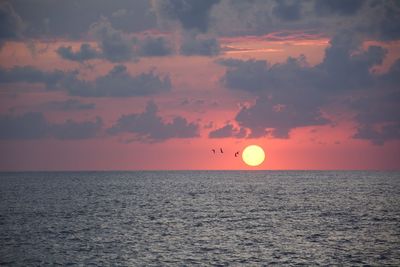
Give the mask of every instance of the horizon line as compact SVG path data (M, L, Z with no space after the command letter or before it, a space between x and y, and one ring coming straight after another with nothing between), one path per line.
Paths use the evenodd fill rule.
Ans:
M318 171L325 172L340 171L344 172L359 171L382 172L400 172L400 169L113 169L105 170L97 169L99 170L93 169L71 170L47 170L0 170L0 173L9 173L44 172L169 172L167 171L174 172L185 172L192 171L196 172L197 171L201 172L208 171L217 171L241 172L245 171L254 172L260 172L269 171L273 172L292 171Z

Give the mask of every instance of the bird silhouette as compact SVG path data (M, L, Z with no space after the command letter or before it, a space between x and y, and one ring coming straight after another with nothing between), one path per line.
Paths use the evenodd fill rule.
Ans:
M223 148L220 148L220 152L223 153L224 153L222 149Z
M215 155L216 151L215 148L214 150L213 148L212 151Z
M237 157L239 155L239 151L235 153L235 157Z

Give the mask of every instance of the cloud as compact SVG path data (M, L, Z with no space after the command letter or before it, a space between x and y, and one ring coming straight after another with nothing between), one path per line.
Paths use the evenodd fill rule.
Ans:
M273 9L273 14L279 18L283 20L290 21L295 21L300 19L301 15L301 3L300 1L296 1L288 2L290 1L279 0L281 1L276 1L276 5Z
M155 56L166 56L172 54L173 51L171 46L164 37L154 37L148 36L144 39L145 40L139 41L139 55L142 56L150 56L148 57Z
M319 16L342 15L348 16L349 15L353 15L358 11L360 10L363 5L366 1L364 0L354 0L350 1L344 0L325 0L321 1L315 1L315 11Z
M400 138L400 123L393 123L395 124L391 124L385 125L381 127L376 127L367 124L361 125L357 128L357 132L353 137L357 139L363 139L371 141L373 144L378 145L383 145L386 141L395 140L399 140Z
M173 53L172 47L164 37L154 37L148 36L142 40L133 40L126 43L121 43L122 38L122 34L119 34L120 38L120 43L116 42L112 45L108 44L104 46L103 39L100 44L102 49L99 51L94 48L89 44L85 43L80 46L79 50L73 51L71 46L61 46L56 51L61 58L68 60L80 62L95 59L106 59L114 62L127 61L132 59L136 60L140 56L144 57L163 56L169 55ZM120 49L120 46L124 46L123 50L116 53L111 50L114 49ZM107 47L108 51L104 52L104 47ZM114 48L110 47L113 45L117 46Z
M276 138L288 138L291 130L299 127L323 125L330 123L330 121L323 117L319 109L319 105L307 105L306 101L301 101L292 103L288 101L284 104L277 104L280 102L273 99L262 97L257 99L255 104L249 107L243 107L236 116L236 120L241 127L250 128L251 134L247 137L256 138L264 136L268 134Z
M111 16L107 16L115 29L121 30L125 32L141 32L146 30L155 28L157 23L156 19L156 15L153 11L150 5L150 1L146 0L132 1L126 0L126 3L122 3L119 7L119 9L115 8L116 10L112 12ZM115 3L110 4L115 7Z
M189 56L197 55L202 56L215 56L219 54L220 52L220 46L218 40L215 38L208 37L190 34L187 34L184 38L180 48L180 52L182 55Z
M53 38L66 38L79 39L86 34L90 26L102 17L108 18L114 28L120 30L127 32L139 32L156 27L156 20L154 12L152 12L148 0L137 0L133 1L127 0L111 1L105 0L67 1L57 2L45 0L37 0L32 2L28 2L23 0L6 1L11 4L15 11L19 15L26 25L26 29L24 33L28 38L39 38L45 36Z
M15 11L13 7L10 3L6 2L0 2L0 49L1 49L5 41L19 38L21 35L24 26L22 21L20 17Z
M98 51L90 46L90 44L83 43L85 44L81 44L80 49L77 51L73 51L71 46L66 47L64 46L59 47L56 52L59 55L64 59L81 62L102 57L102 54Z
M236 129L232 124L228 123L222 127L217 129L210 132L209 133L208 137L211 138L227 138L231 137L238 138L243 138L247 136L246 128L245 130L244 128Z
M304 89L308 88L320 90L340 90L357 89L372 86L375 81L377 76L369 71L374 66L381 65L388 51L378 46L371 46L365 51L358 50L360 43L348 38L344 32L336 36L330 41L330 46L326 49L324 58L321 64L311 67L308 65L305 57L303 56L296 58L289 57L286 62L269 65L267 61L261 60L249 60L245 61L233 59L221 60L217 61L222 65L227 66L227 70L222 80L228 88L237 89L247 91L254 93L260 92L292 89L293 85Z
M50 137L66 140L67 139L83 139L92 138L98 135L102 127L102 120L98 117L94 122L90 121L76 122L69 120L62 123L54 123L48 122L42 113L38 112L31 112L18 115L0 115L0 139L11 140L19 140L40 139Z
M248 60L244 61L230 59L221 61L219 63L229 67L228 68L222 80L227 87L236 90L241 90L249 92L257 96L257 100L255 104L249 107L243 107L236 116L236 120L240 127L244 127L251 130L250 138L257 138L269 134L274 137L279 138L288 138L290 130L294 128L315 125L322 125L330 123L327 119L322 118L320 108L326 101L324 93L313 86L313 72L310 67L306 64L304 56L299 58L288 58L286 62L277 64L270 66L266 61L260 60Z
M93 103L84 103L76 99L67 99L69 100L61 101L54 101L48 102L43 104L43 107L47 109L65 111L71 111L86 110L90 110L95 108L95 104Z
M379 76L379 83L385 86L389 86L388 87L397 89L399 84L400 84L400 58L398 58L390 67L389 71Z
M233 0L223 0L211 10L210 15L212 22L212 28L208 31L218 32L218 34L223 36L250 35L263 35L279 31L303 31L306 29L313 29L314 33L326 36L333 36L339 32L346 30L353 35L358 35L365 39L392 40L400 39L400 6L397 1L389 1L360 0L348 1L344 0L310 1L296 1L284 0L282 1L270 0L237 1Z
M171 88L171 84L169 76L159 77L152 71L135 76L131 76L127 71L126 65L116 65L108 74L99 77L94 81L86 81L75 79L66 83L66 87L70 95L89 97L118 97L141 96L146 96L169 91Z
M115 125L114 125L107 131L113 135L126 132L135 134L139 140L154 142L162 141L173 138L191 138L199 136L199 124L188 122L185 118L178 116L174 117L171 122L165 122L158 114L158 106L153 102L148 102L144 112L135 114L123 115L119 118Z
M58 71L46 72L37 69L31 66L17 66L10 69L0 69L0 83L14 83L18 82L37 83L41 83L45 84L47 90L66 90L70 95L86 97L118 97L141 96L145 96L168 91L170 90L171 84L169 76L159 76L152 71L133 76L128 73L126 66L122 65L116 65L108 74L98 77L93 81L79 80L77 71L69 72Z
M311 67L306 63L305 58L290 58L284 63L270 65L265 61L222 60L218 63L228 66L223 81L228 88L247 91L257 96L256 104L249 107L243 107L237 115L235 119L240 126L251 130L251 137L260 137L270 133L273 137L287 138L292 128L316 125L325 125L331 122L322 116L321 109L336 97L340 97L344 93L361 91L362 98L350 106L357 114L355 120L358 125L354 138L368 140L375 144L382 144L387 141L400 139L399 127L400 123L400 116L397 105L400 100L398 88L400 69L400 60L396 61L386 73L378 74L370 71L373 66L382 64L387 52L386 50L378 46L371 46L364 50L360 50L361 42L356 38L348 38L344 35L338 35L330 41L330 45L326 50L324 60L318 65Z
M356 23L350 27L351 31L354 35L358 35L362 36L366 39L373 39L385 41L397 40L400 39L400 6L397 1L380 1L376 2L370 1L372 2L368 2L367 8L364 8L363 11L358 13Z
M183 29L180 33L181 35L181 42L179 51L181 55L190 56L198 55L199 56L214 56L220 54L220 46L218 40L214 37L207 36L210 20L210 14L212 7L219 3L219 0L205 0L201 1L191 0L168 0L164 1L152 1L153 6L156 11L160 26L165 25L171 25L175 26L177 25L170 22L179 22Z
M384 89L380 88L379 94L377 95L364 96L352 102L351 106L357 114L354 118L358 124L354 138L367 140L376 145L382 145L387 141L400 139L400 113L399 106L400 100L400 90Z
M80 39L86 35L89 28L95 23L102 20L108 22L107 28L111 28L118 32L134 33L157 28L157 22L160 29L164 29L166 25L181 25L184 31L207 32L218 33L223 36L232 35L261 35L283 30L291 31L296 30L312 29L317 33L332 36L341 30L348 30L354 34L361 35L368 39L375 38L382 40L395 40L400 38L400 6L396 0L379 1L371 0L326 0L321 1L265 0L240 1L232 0L171 0L157 1L138 0L134 1L124 0L111 2L106 0L65 1L61 3L44 0L29 2L22 0L3 1L0 10L0 18L9 23L0 23L3 27L0 33L20 33L21 25L25 25L24 35L29 38L39 38L43 37ZM127 52L125 41L116 39L114 44L109 38L103 36L98 39L105 39L104 43L110 59L120 62L127 59L123 59L115 54L118 47L125 48L123 54Z
M73 140L94 138L100 136L103 128L103 123L101 118L97 117L93 120L81 121L80 122L69 120L59 123L49 122L41 112L30 112L17 115L10 114L0 115L0 139L5 140L24 140L50 138L54 138L62 140ZM114 125L108 129L108 133L113 135L125 132L129 133L133 133L141 140L152 142L158 142L173 138L191 138L199 136L199 124L192 122L188 122L185 118L178 116L174 117L171 122L165 122L158 114L158 108L153 102L149 102L144 112L136 114L122 115Z
M360 90L366 94L371 94L378 88L394 87L398 85L399 63L395 63L387 73L381 75L370 71L374 66L382 64L387 52L384 48L377 46L370 46L364 50L360 48L363 42L356 36L347 35L343 32L332 38L321 63L315 66L310 66L307 62L305 57L293 58L289 57L285 62L270 65L267 61L259 60L245 60L229 59L217 60L218 64L228 67L222 80L227 88L245 91L253 94L258 98L255 105L248 107L243 107L237 115L236 120L239 126L251 129L251 137L259 137L269 134L275 137L287 138L291 130L295 128L314 125L325 125L331 122L322 116L321 110L336 97ZM368 136L364 135L355 135L359 138ZM361 122L361 126L367 125Z
M208 30L210 17L210 11L213 6L219 2L219 0L204 0L200 1L194 0L167 0L163 1L152 1L153 6L156 11L157 16L161 23L166 20L175 20L179 22L185 30L193 30L202 32L206 32Z
M373 66L381 65L387 53L387 52L384 48L377 46L370 46L366 51L360 52L355 49L361 44L353 44L354 40L345 33L335 36L330 42L330 46L326 49L324 59L322 63L315 67L315 72L322 72L316 85L329 89L356 89L368 87L373 84L376 77L370 70ZM358 52L360 53L354 53L354 51Z
M55 90L60 89L66 80L75 79L77 72L65 72L60 70L56 70L48 72L42 71L32 66L15 66L10 69L5 69L0 67L0 83L16 83L20 82L33 83L41 83L45 85L47 90Z
M227 69L221 81L229 88L234 89L244 90L252 92L256 92L261 90L265 87L268 80L268 65L267 61L263 60L257 60L249 59L251 60L228 59L217 60L218 63L227 67Z
M108 19L102 18L101 20L91 25L90 30L94 37L98 39L100 47L102 51L102 56L106 59L112 62L121 62L126 61L133 60L135 55L133 48L134 43L134 39L128 37L124 35L121 31L114 29Z

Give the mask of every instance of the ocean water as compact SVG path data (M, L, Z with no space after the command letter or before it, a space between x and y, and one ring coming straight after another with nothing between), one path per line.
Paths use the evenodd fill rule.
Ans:
M400 172L357 172L289 171L150 171L146 172L62 172L0 173L0 265L11 266L180 266L242 266L345 265L400 266Z

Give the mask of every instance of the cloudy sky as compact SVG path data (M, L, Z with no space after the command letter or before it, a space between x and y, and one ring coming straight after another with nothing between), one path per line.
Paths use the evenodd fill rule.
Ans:
M298 1L234 0L114 0L75 0L67 1L45 0L0 0L0 170L104 170L163 169L247 169L246 165L233 154L250 144L257 144L265 148L267 159L258 169L400 169L400 1L351 0ZM212 155L211 149L223 147L225 154Z

